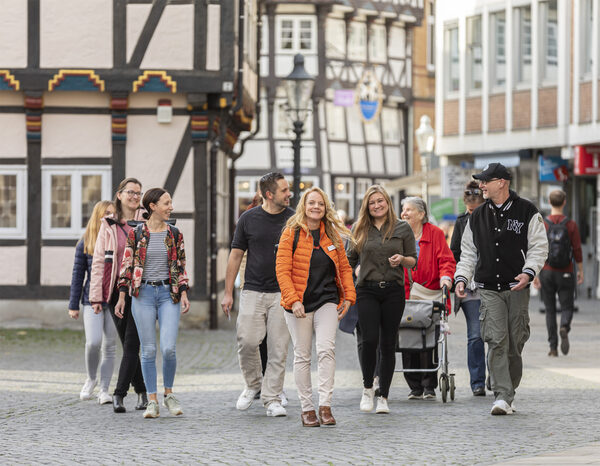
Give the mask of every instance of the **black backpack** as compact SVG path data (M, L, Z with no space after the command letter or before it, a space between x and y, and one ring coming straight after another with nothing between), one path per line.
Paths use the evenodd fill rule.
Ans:
M568 219L566 216L561 222L557 223L552 222L549 218L544 221L548 227L547 234L549 246L548 258L547 261L550 266L554 268L564 268L570 265L572 261L572 246L567 227Z

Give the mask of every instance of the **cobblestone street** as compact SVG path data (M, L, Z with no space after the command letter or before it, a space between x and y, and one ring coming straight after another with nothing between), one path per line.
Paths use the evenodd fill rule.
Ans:
M332 409L339 423L335 428L303 429L291 368L291 348L285 385L290 401L286 418L268 418L257 400L247 412L236 411L235 402L244 385L237 363L234 331L181 331L178 346L178 371L174 385L186 414L179 418L170 417L163 408L159 420L144 420L141 412L133 410L134 394L126 398L127 414L114 414L111 406L79 401L78 395L85 378L83 331L0 330L0 389L5 396L0 409L0 463L125 464L129 463L320 464L405 464L484 464L520 461L584 446L600 441L600 339L600 315L597 301L579 301L580 310L574 317L569 355L548 359L544 315L538 312L540 302L534 298L530 307L532 335L525 348L524 378L516 396L517 413L513 416L493 417L489 414L493 397L475 398L470 393L466 363L466 329L463 315L451 316L450 354L451 370L456 373L457 386L456 401L443 404L439 395L436 401L408 401L408 389L401 374L395 376L390 395L390 415L363 414L358 409L361 387L354 336L338 333L336 385ZM598 461L599 443L592 446L591 462ZM569 456L561 456L559 463L570 464ZM540 465L551 460L540 458Z

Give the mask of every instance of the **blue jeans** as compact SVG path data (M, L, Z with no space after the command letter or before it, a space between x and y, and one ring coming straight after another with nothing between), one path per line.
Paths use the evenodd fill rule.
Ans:
M139 296L132 299L132 313L136 324L141 346L141 369L148 394L157 394L156 347L156 320L158 319L160 335L160 345L163 361L163 374L164 388L172 389L176 368L176 343L180 314L180 304L171 301L169 285L154 286L143 284L140 289Z
M481 337L479 314L479 310L481 301L477 299L464 302L460 304L465 316L467 325L467 334L468 342L467 349L468 367L470 375L470 381L471 389L474 390L485 386L486 367L484 343Z

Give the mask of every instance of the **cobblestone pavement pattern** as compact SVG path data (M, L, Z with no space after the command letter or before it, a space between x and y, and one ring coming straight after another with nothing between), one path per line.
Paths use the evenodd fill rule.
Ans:
M600 450L600 424L600 314L597 301L579 301L581 311L575 314L569 355L548 359L544 315L538 312L539 302L534 297L530 308L532 335L525 349L525 375L516 397L517 415L493 418L489 413L493 396L474 398L469 391L466 364L466 332L463 315L450 316L449 359L457 380L456 401L443 404L439 395L436 401L408 401L408 390L401 374L396 374L390 394L391 415L362 414L358 408L362 388L354 336L338 333L336 377L333 410L339 424L333 428L308 429L300 427L300 410L291 370L291 348L285 385L290 399L287 418L268 418L258 400L245 413L235 410L235 402L243 386L237 362L234 330L204 331L181 331L178 346L178 370L175 389L184 408L184 416L172 418L162 406L160 419L144 420L140 411L133 410L135 394L126 397L127 414L113 414L111 406L77 400L84 377L82 331L0 330L0 392L4 395L0 408L0 464L170 463L251 464L408 464L485 464L529 460L580 446ZM570 462L565 455L560 463Z

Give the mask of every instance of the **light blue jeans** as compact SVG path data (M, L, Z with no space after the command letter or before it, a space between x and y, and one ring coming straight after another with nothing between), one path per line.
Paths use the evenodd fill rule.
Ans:
M163 362L163 379L165 388L172 389L176 368L176 343L180 314L180 304L172 302L169 285L154 286L142 284L138 297L132 298L132 313L136 324L141 346L141 369L148 394L157 394L156 347L156 320L159 320L160 344Z

